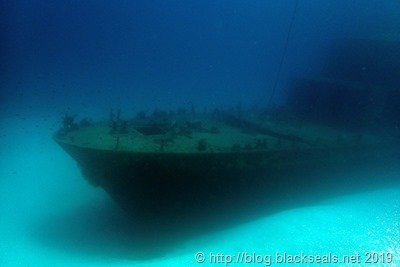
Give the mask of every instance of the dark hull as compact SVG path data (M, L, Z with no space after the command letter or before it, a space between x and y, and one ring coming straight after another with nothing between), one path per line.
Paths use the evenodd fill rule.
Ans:
M147 224L188 224L212 216L222 217L234 214L239 210L255 210L264 209L285 203L302 200L319 199L336 194L354 192L399 182L375 177L369 171L375 171L376 174L396 167L399 159L398 146L393 144L334 148L325 149L291 150L264 152L174 154L170 153L142 153L91 149L58 142L77 161L83 173L92 184L100 186L125 210L134 217ZM353 172L360 170L367 171L368 175L349 175ZM340 173L346 173L346 175L336 175Z

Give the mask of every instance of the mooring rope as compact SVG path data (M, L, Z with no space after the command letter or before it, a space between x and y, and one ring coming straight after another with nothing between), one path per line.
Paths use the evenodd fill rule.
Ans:
M285 57L286 57L288 46L291 34L295 19L299 2L299 0L295 0L295 6L292 15L288 31L284 48L283 53L281 57L280 62L278 69L277 75L274 82L270 98L268 102L268 106L269 108L275 95L276 88L279 81L283 65Z

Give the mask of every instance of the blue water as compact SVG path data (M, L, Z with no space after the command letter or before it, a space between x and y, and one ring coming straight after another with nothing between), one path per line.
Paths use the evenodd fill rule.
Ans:
M400 188L392 187L333 197L300 207L295 205L244 223L222 227L218 230L146 248L128 226L129 222L123 213L100 188L94 188L86 182L75 162L50 139L65 112L77 113L94 118L106 117L110 109L122 108L124 114L131 115L142 109L171 108L193 104L200 109L241 104L247 106L264 106L270 97L285 44L296 0L268 1L66 1L2 1L0 8L0 30L2 38L0 60L0 266L246 266L227 262L227 257L242 252L272 255L285 252L293 254L324 255L331 253L339 256L360 254L363 261L369 252L390 253L394 257L392 266L400 265ZM285 99L294 78L318 74L333 40L348 38L376 38L400 40L400 2L395 0L345 0L327 1L299 0L283 66L276 88L273 104L278 104ZM375 174L359 172L360 176L374 175L376 179L400 176L399 171L391 170ZM210 256L221 252L225 257L220 263L210 262ZM195 263L196 252L205 252L205 263ZM363 266L368 264L349 264L342 266ZM266 262L250 265L265 266Z

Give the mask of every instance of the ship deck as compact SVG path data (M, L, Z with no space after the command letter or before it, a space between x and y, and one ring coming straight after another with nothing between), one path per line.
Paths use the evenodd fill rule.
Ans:
M125 133L111 133L109 124L105 122L99 122L87 127L82 127L55 138L58 142L74 146L99 150L145 153L181 154L247 152L268 152L294 150L321 149L367 145L376 145L382 143L399 142L394 139L355 132L351 132L330 127L304 123L287 123L265 122L258 124L262 129L267 129L274 134L241 129L227 124L222 121L214 120L201 120L201 129L192 131L188 134L173 134L167 131L161 134L143 134L139 130L143 125L131 123Z

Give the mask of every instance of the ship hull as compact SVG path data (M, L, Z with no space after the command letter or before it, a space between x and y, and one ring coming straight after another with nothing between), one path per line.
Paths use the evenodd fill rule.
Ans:
M377 174L396 168L399 159L398 146L393 144L331 148L327 149L287 150L264 152L218 153L195 153L191 154L179 153L143 153L123 151L99 150L58 142L77 161L84 175L92 184L103 188L129 215L148 225L176 225L189 224L202 218L230 216L240 210L266 210L271 207L291 202L320 199L335 195L390 185L399 181L374 176L372 170ZM362 169L366 174L353 174Z

